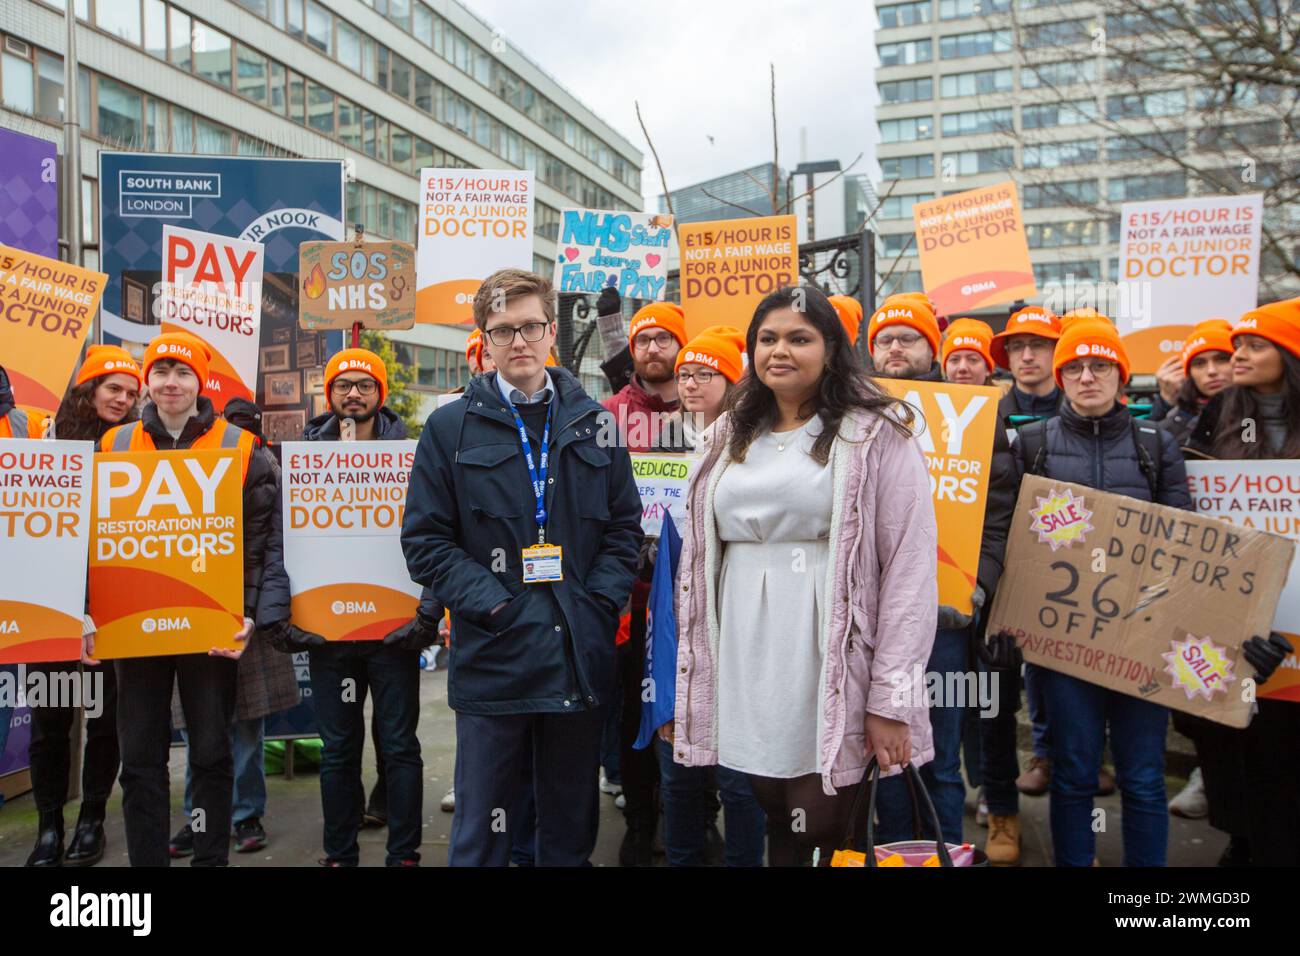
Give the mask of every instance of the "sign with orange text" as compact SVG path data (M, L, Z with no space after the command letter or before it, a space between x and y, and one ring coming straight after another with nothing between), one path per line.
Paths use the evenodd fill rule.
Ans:
M534 180L532 170L490 170L425 168L420 171L421 185L417 239L416 271L417 275L416 322L423 324L460 324L471 320L473 298L484 278L502 268L532 269Z
M300 628L330 640L379 640L414 617L422 587L411 581L399 538L416 441L405 440L388 442L287 442L282 445L284 560L291 586L291 620Z
M940 604L950 606L963 614L971 615L977 576L998 403L1001 393L996 387L878 378L876 383L920 412L914 427L929 469L938 533L938 580Z
M680 275L681 303L686 315L688 340L710 326L727 325L743 330L749 327L756 306L766 295L783 287L797 284L799 275L796 218L792 215L680 224L677 229L681 256Z
M1181 351L1185 337L1198 322L1212 318L1225 318L1231 323L1256 306L1264 196L1253 194L1126 203L1122 206L1120 244L1120 280L1119 313L1116 317L1134 373L1154 373L1165 360Z
M0 244L0 346L0 364L8 374L17 406L30 413L53 414L57 409L77 363L99 305L107 278L104 274Z
M409 329L414 326L416 309L415 248L409 243L390 241L367 243L310 241L299 246L299 326L305 329L352 329L355 324L374 329Z
M924 289L940 314L947 315L1027 298L1037 293L1015 182L1009 181L914 204L912 208Z
M262 243L226 237L163 224L163 268L160 292L153 305L164 332L188 331L205 342L212 353L204 394L211 399L219 412L231 398L240 397L252 401L257 389L264 248Z
M85 572L88 552L93 443L84 441L42 441L0 438L0 553L10 557L0 578L0 664L70 661L80 658L85 602Z
M1197 511L1235 524L1281 536L1300 543L1300 460L1217 461L1190 460L1186 463L1190 490ZM1285 635L1295 649L1260 690L1260 697L1300 702L1300 561L1292 563L1289 576L1278 603L1272 627Z
M235 649L241 646L233 639L244 623L242 473L237 450L208 450L102 453L95 456L89 580L90 613L96 624L95 657L103 659L200 653L213 648Z

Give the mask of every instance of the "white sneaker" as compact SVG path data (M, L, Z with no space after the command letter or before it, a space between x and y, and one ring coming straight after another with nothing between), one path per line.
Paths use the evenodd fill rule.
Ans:
M1196 766L1190 774L1187 785L1168 803L1169 812L1174 815L1188 819L1202 819L1208 815L1208 802L1200 768Z
M984 827L989 826L989 814L988 807L983 788L978 791L976 815L975 817L977 825Z
M599 780L599 786L600 792L607 794L616 796L621 794L623 790L621 784L609 782L602 768Z
M620 810L625 809L626 805L626 799L624 794L620 793L616 796L614 803L615 807Z
M455 808L455 795L454 788L448 790L440 802L440 809L445 812L454 812Z

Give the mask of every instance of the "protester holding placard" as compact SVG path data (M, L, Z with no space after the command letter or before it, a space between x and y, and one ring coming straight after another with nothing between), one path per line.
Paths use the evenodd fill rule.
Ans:
M532 769L537 819L536 865L584 865L594 848L598 822L598 762L605 710L616 683L614 637L620 610L629 597L641 538L641 507L627 451L602 429L603 413L568 370L544 364L556 336L554 291L548 280L522 270L505 269L485 278L474 299L473 315L499 371L474 378L463 399L441 407L427 421L417 449L401 536L412 580L431 588L453 614L448 699L456 714L455 808L448 859L451 866L506 865L514 833L513 814L501 815L517 794L527 742L533 742Z
M274 646L287 653L308 650L317 721L323 744L320 778L325 856L320 865L332 867L356 866L359 859L358 836L366 803L360 770L366 733L364 706L368 691L373 692L374 726L381 778L388 788L381 798L388 825L386 866L416 866L420 858L423 768L417 731L419 712L419 653L436 642L442 609L425 586L416 615L380 640L329 641L292 623L290 581L283 562L282 518L277 515L258 615L258 626L267 631ZM367 350L353 347L336 353L326 365L323 382L331 410L313 419L304 432L304 441L338 441L345 432L355 441L397 441L407 438L403 421L385 405L388 373L381 357Z
M0 367L0 438L23 438L36 439L41 437L42 419L38 416L30 415L24 410L17 407L8 376L3 367Z
M168 866L170 700L174 683L178 684L189 733L195 809L204 811L204 830L195 832L194 865L221 866L227 863L231 831L233 763L229 733L235 706L237 660L243 650L213 650L207 653L117 659L118 731L122 762L121 781L129 860L133 866ZM100 451L143 453L176 449L237 449L243 480L244 625L234 637L245 642L253 630L269 536L280 499L275 472L266 449L258 448L252 435L217 417L211 401L201 393L207 379L209 352L202 342L186 332L159 334L145 349L144 373L149 397L139 421L109 429L100 440Z
M846 833L856 792L871 754L886 768L934 757L923 689L912 686L933 642L937 604L937 542L929 475L911 430L912 412L867 379L832 304L815 287L786 287L760 301L746 336L752 371L740 381L733 407L714 423L713 439L691 478L677 595L679 646L673 744L675 761L690 767L718 765L746 773L767 817L770 865L808 865L819 846L825 862Z
M44 706L31 708L32 732L29 753L32 785L38 817L38 833L35 845L26 866L92 866L103 857L105 842L103 825L107 800L118 775L119 759L116 706L117 692L114 667L102 665L93 658L93 622L87 620L82 669L103 689L98 715L87 717L81 782L82 800L75 831L65 854L63 809L68 795L71 764L69 735L80 710L74 706ZM97 442L110 427L136 419L136 404L143 379L138 365L122 347L92 344L54 416L46 437ZM50 682L75 671L76 665L32 665L28 672L42 671Z
M1300 707L1290 701L1260 698L1255 718L1243 732L1183 724L1192 731L1205 781L1212 824L1224 823L1234 838L1226 854L1233 862L1285 866L1300 865ZM1232 328L1232 384L1211 398L1190 430L1189 448L1208 457L1233 460L1300 459L1300 297L1263 306L1247 312ZM1292 649L1281 635L1250 638L1242 652L1257 671L1257 680L1266 679Z
M1094 862L1096 837L1092 814L1108 727L1122 801L1122 823L1125 864L1132 866L1164 866L1167 852L1168 820L1165 803L1164 760L1168 708L1054 670L1038 669L1051 730L1051 829L1057 866L1089 866ZM1020 474L1037 474L1143 500L1191 510L1192 506L1181 454L1171 435L1151 425L1137 422L1118 399L1129 376L1128 356L1113 323L1099 318L1078 318L1059 337L1053 355L1054 378L1066 395L1057 417L1028 424L1016 432L1016 465Z

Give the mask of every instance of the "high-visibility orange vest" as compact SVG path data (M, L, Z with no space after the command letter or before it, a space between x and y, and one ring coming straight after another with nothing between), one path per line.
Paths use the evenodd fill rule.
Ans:
M196 450L211 449L239 449L241 461L241 481L246 480L251 456L257 442L253 434L229 423L225 419L217 418L212 427L197 438L189 447ZM159 450L152 437L140 421L110 428L101 438L99 450L106 452L138 452Z
M43 437L43 419L29 415L23 410L16 407L0 418L0 438L16 438L39 439Z

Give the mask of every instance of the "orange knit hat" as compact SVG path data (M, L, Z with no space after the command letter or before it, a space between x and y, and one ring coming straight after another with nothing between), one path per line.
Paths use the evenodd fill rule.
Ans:
M856 343L863 316L863 308L860 302L850 296L842 295L833 295L828 297L830 302L834 307L846 332L851 345Z
M101 376L113 374L125 374L133 376L139 385L143 385L143 376L139 366L127 351L119 346L109 345L90 345L87 349L85 358L78 371L74 384L79 385Z
M151 368L159 360L168 359L178 361L192 369L199 381L201 393L206 385L209 365L212 357L211 352L207 344L191 333L181 331L164 333L157 336L146 347L143 372L146 382Z
M940 329L933 312L922 299L914 297L914 293L889 297L872 316L868 328L868 347L873 349L876 336L885 327L892 325L905 325L917 331L927 339L934 354L938 355L940 351Z
M1066 328L1057 342L1053 358L1054 375L1058 385L1062 384L1061 370L1064 365L1077 358L1092 356L1115 362L1119 367L1121 375L1121 385L1129 380L1130 361L1116 328L1107 318L1079 317Z
M466 345L465 352L467 360L473 366L478 366L481 370L482 362L483 340L482 330L476 327L470 333L466 341Z
M735 384L743 373L744 367L742 358L745 346L744 336L739 330L729 326L711 326L684 345L677 355L675 369L679 370L683 364L700 364L720 372L730 382Z
M985 361L991 374L995 365L989 349L993 339L992 329L984 322L976 319L962 318L955 320L948 326L942 348L942 362L944 366L952 353L959 350L969 350L977 352Z
M1231 354L1235 349L1231 341L1231 326L1226 319L1210 319L1196 324L1185 340L1181 358L1184 375L1189 374L1190 363L1198 355L1208 351L1221 351Z
M1010 316L1003 331L994 336L990 348L990 354L1001 368L1010 368L1006 348L1006 340L1015 335L1033 335L1052 340L1059 339L1062 330L1060 318L1041 306L1032 305L1023 307Z
M1300 296L1261 306L1247 312L1232 328L1232 338L1247 334L1254 334L1266 339L1300 359Z
M632 318L629 333L629 346L633 343L637 335L645 329L655 327L662 328L671 333L680 346L686 344L686 330L684 310L678 304L667 302L653 302L641 308Z
M331 390L333 380L342 373L347 371L362 372L369 375L378 382L381 406L385 401L388 388L386 367L378 355L368 350L359 348L349 348L336 353L326 365L324 377L324 387L327 394Z
M1062 333L1075 322L1081 319L1100 319L1109 323L1109 318L1105 316L1094 308L1088 307L1081 307L1067 312L1062 315L1060 319L1060 326Z

